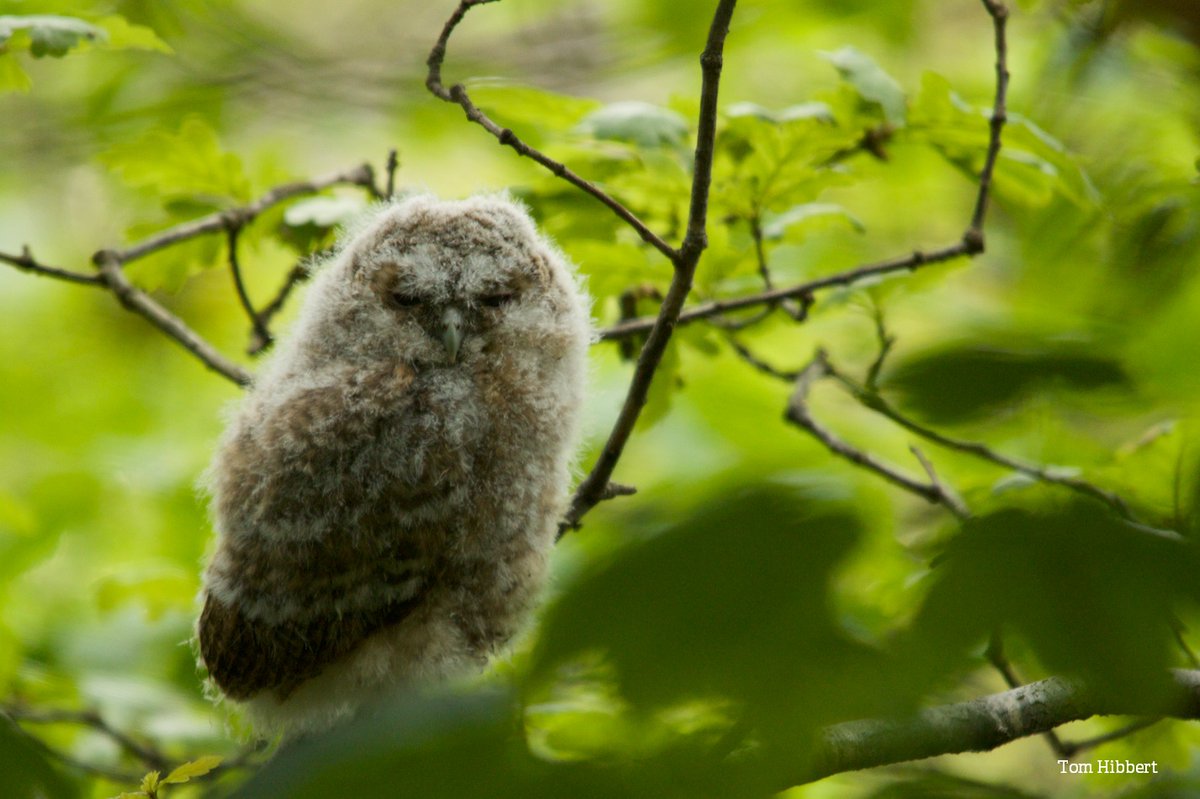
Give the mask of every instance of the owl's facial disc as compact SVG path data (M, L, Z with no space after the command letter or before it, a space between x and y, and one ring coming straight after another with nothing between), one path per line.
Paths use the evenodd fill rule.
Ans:
M456 364L458 354L462 339L463 316L460 310L452 306L445 309L442 313L439 324L440 339L445 349L450 364Z

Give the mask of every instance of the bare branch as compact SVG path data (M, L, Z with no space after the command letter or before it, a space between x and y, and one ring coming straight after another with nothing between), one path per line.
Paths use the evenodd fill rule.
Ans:
M925 710L907 721L862 720L826 727L812 766L786 782L801 785L833 774L937 756L972 751L989 751L1014 740L1049 731L1068 722L1104 715L1144 715L1148 709L1114 695L1101 697L1072 682L1055 677L986 697ZM1200 671L1173 670L1174 689L1168 701L1152 712L1157 716L1190 719L1200 718Z
M773 305L788 299L801 299L823 289L849 286L876 277L903 271L913 271L929 265L969 256L973 253L965 242L959 243L930 252L916 251L906 256L863 265L855 268L788 287L778 288L744 296L701 303L681 312L676 323L681 325L722 315L730 312L763 305ZM655 319L648 317L625 321L600 331L600 340L614 340L645 332L654 326Z
M86 285L103 286L104 282L101 278L95 275L85 275L61 268L42 264L33 257L29 246L23 246L21 255L13 255L0 252L0 261L7 263L20 269L38 275Z
M378 198L382 196L374 183L374 174L370 165L365 163L355 168L312 180L290 183L275 187L254 202L242 207L212 214L172 227L126 249L114 251L119 263L125 264L185 240L227 229L231 219L236 219L242 225L247 224L269 208L294 197L315 193L336 185L357 185L365 188Z
M386 190L385 199L390 200L394 198L395 194L395 179L399 164L398 151L394 148L389 151L386 166Z
M1005 652L1003 641L999 632L993 632L984 655L1002 677L1010 689L1019 688L1024 684L1017 675ZM1054 730L1047 730L1043 735L1047 743L1055 754L1061 757L1071 757L1069 746L1062 741Z
M248 386L252 380L251 375L239 366L226 358L178 318L130 283L123 273L119 254L110 250L103 250L93 256L102 278L124 307L144 317L162 332L174 339L211 369L241 386Z
M996 59L996 78L994 102L990 122L990 136L984 164L980 174L978 194L969 227L963 239L972 249L972 253L982 252L985 245L984 224L994 171L1001 146L1001 134L1007 119L1006 98L1010 75L1007 66L1006 24L1008 17L1008 10L1005 5L997 0L981 0L993 22Z
M113 727L97 712L89 710L80 711L68 710L36 710L16 705L5 705L1 712L18 722L38 725L59 724L67 724L85 727L93 730L112 740L120 749L137 760L148 769L164 771L169 769L170 761L164 754L154 747L140 742Z
M311 276L308 264L315 260L319 260L324 253L318 253L304 259L290 270L279 290L274 298L258 312L257 317L261 326L266 333L266 338L255 335L247 351L249 355L257 355L268 349L273 342L273 337L270 333L269 324L276 314L281 311L294 288L301 283L305 282Z
M1047 467L1013 458L995 451L981 443L953 438L927 427L904 415L892 406L879 393L868 391L831 365L827 363L827 373L841 384L847 391L864 405L920 437L946 448L965 453L1045 482L1059 485L1081 494L1103 502L1128 521L1137 522L1123 498L1112 492L1098 487L1084 480L1064 474Z
M823 353L819 352L814 360L799 373L795 381L795 389L788 403L785 418L808 432L832 453L877 474L886 480L934 504L942 505L959 518L965 518L968 514L958 501L944 490L939 482L923 483L884 463L871 454L856 448L839 438L813 418L808 406L808 397L813 383L829 374L828 364Z
M961 519L969 518L971 514L969 510L958 495L947 485L939 477L933 464L917 446L911 445L910 450L922 467L930 481L930 485L934 486L957 517Z
M252 327L252 343L249 350L256 351L269 347L272 341L272 336L264 324L262 314L256 312L246 290L242 276L238 254L238 244L242 227L237 220L231 219L227 231L227 238L228 260L236 291L240 303L250 320Z
M523 142L509 128L501 128L477 107L462 84L455 84L447 89L442 82L441 71L450 37L472 7L498 1L494 0L461 0L459 6L447 21L427 60L428 72L426 83L428 90L442 100L459 105L464 111L468 119L484 128L502 144L511 147L520 155L527 157L601 202L638 233L641 238L672 261L677 260L678 252L654 232L631 211L602 189L574 172L562 163L554 160Z
M707 244L706 232L708 199L715 142L717 105L724 44L737 0L719 0L700 61L702 70L701 102L687 233L679 251L673 254L674 274L666 295L640 354L629 389L617 419L596 463L577 488L564 519L560 524L559 535L578 526L583 516L599 502L647 399L649 389L691 288L699 260Z
M879 350L875 359L869 367L865 381L866 389L875 393L877 388L878 378L886 359L895 343L895 337L887 332L882 312L877 306L874 310L874 320L877 339L879 343Z
M1129 736L1141 731L1160 722L1162 718L1148 718L1134 721L1111 732L1078 742L1064 744L1064 751L1063 756L1068 758L1073 757L1081 753Z

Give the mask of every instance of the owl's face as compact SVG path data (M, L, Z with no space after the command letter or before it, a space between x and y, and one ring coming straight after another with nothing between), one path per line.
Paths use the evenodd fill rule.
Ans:
M360 349L400 359L418 368L470 368L512 349L552 356L578 340L578 326L587 322L573 280L560 258L539 237L525 213L503 198L477 198L452 203L419 196L388 209L347 247L346 262Z

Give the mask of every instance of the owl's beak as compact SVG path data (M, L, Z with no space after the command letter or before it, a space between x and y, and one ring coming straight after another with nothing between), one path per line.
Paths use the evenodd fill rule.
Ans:
M462 332L463 318L461 312L456 308L446 308L443 313L440 326L441 340L444 346L450 365L456 362L462 338Z

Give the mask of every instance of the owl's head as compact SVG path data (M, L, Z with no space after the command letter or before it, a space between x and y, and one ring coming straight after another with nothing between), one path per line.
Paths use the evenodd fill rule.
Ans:
M537 232L525 209L505 195L487 195L445 202L423 194L381 207L349 236L336 259L310 290L316 307L304 310L313 344L326 355L352 353L361 360L399 359L418 368L471 367L496 353L517 349L558 358L586 343L590 335L586 299L564 257Z

